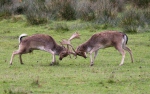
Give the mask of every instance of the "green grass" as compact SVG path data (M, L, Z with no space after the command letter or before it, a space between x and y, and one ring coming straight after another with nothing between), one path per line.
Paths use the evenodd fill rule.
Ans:
M60 62L57 55L57 60L60 64L53 66L49 66L52 59L52 55L48 53L40 51L35 51L30 54L23 55L23 59L24 65L20 65L18 56L15 56L12 67L8 64L13 51L18 49L18 36L22 33L26 33L30 35L37 33L42 33L51 35L58 43L64 38L69 38L74 32L78 31L81 35L81 39L76 39L72 41L72 43L76 49L78 44L80 44L87 40L90 36L97 32L101 31L103 30L97 30L94 32L92 32L88 29L81 28L79 29L73 25L79 26L78 23L82 25L80 22L67 22L68 26L74 28L66 32L56 32L53 28L56 22L50 22L49 24L38 26L28 26L24 21L19 21L15 23L9 20L2 20L0 23L0 94L148 94L150 91L150 79L149 68L150 64L149 62L150 54L149 56L150 40L150 34L149 32L134 34L128 34L129 39L128 43L128 47L132 49L134 59L134 63L131 63L130 57L128 53L126 55L125 61L123 66L119 66L121 59L121 55L113 48L108 48L104 50L100 50L97 57L95 61L95 65L90 68L90 61L89 57L86 59L79 57L79 55L77 59L66 57Z

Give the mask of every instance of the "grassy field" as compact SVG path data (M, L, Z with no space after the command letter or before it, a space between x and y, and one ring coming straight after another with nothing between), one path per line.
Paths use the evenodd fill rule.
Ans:
M113 48L109 48L100 50L97 57L95 61L95 65L90 68L90 61L89 57L86 59L79 57L76 59L72 58L71 60L69 57L65 58L60 62L57 55L57 60L60 64L53 66L49 66L52 59L52 55L48 53L40 51L35 51L30 54L23 55L23 59L24 65L20 65L18 56L15 56L12 67L8 64L13 51L18 49L18 36L23 33L30 35L37 33L42 33L51 35L58 43L64 38L69 38L74 32L78 31L81 35L81 39L76 39L71 42L75 48L80 44L86 40L93 34L103 30L95 30L95 32L91 32L91 30L84 28L80 27L77 23L82 24L79 22L71 22L67 23L71 29L66 32L56 32L53 28L55 24L51 21L49 24L38 26L31 26L27 25L24 21L13 22L10 20L2 20L0 23L0 94L148 94L150 91L150 71L149 73L150 65L149 61L150 55L150 33L146 32L135 34L128 34L129 39L128 43L128 47L132 49L134 59L134 63L131 63L130 57L127 52L126 55L125 61L123 66L119 66L121 59L121 55ZM113 30L119 30L114 28L113 28ZM79 29L74 28L78 27Z

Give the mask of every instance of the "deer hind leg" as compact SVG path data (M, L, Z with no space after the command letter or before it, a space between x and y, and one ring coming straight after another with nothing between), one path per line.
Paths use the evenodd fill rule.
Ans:
M23 64L24 64L22 61L22 56L21 58L22 54L19 54L20 63Z
M10 62L10 65L12 65L12 62L15 55L19 54L20 63L23 64L21 56L22 55L22 51L18 50L16 52L15 50L12 54Z
M123 48L123 49L129 52L131 59L132 64L133 63L133 59L132 52L130 49L131 48L128 48L124 43Z
M123 48L121 47L123 46L119 46L119 45L115 47L121 54L122 56L121 63L119 64L120 66L123 65L125 57L125 52Z

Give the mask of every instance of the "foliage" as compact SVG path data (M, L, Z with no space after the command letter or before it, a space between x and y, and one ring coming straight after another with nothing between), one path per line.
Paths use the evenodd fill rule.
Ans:
M149 31L149 27L150 23L149 18L150 12L149 8L146 4L145 7L138 7L138 8L132 5L133 2L141 4L143 6L145 1L146 2L150 2L147 0L139 0L135 2L135 0L88 0L21 0L19 1L3 0L1 1L0 10L0 19L6 18L10 18L16 20L18 19L14 19L15 15L24 15L26 18L27 23L31 24L32 25L38 25L47 23L51 21L60 21L64 20L68 21L75 20L79 20L91 23L92 24L98 24L101 30L102 29L107 29L113 27L120 27L122 28L124 32L129 32L134 33L142 31ZM56 25L56 28L67 27L67 26ZM90 27L91 31L95 31L94 27ZM143 2L143 3L139 3L142 2ZM67 28L66 31L68 30Z
M134 10L128 10L130 11L126 11L123 15L121 19L121 26L123 27L123 31L125 32L136 33L138 32L138 28L137 30L138 27L143 25L144 23L145 22L141 20L141 14L138 12Z
M54 30L58 32L64 32L69 31L69 29L67 25L68 24L62 23L56 23L54 27Z
M113 7L113 3L110 2L110 0L101 0L96 2L96 8L95 6L96 10L96 16L97 14L96 21L94 22L98 23L104 27L101 28L106 29L109 27L116 26L117 24L118 18L117 20L118 11L117 13L117 8L115 7Z
M147 8L149 6L150 2L150 0L132 0L133 4L138 7L145 8Z
M77 12L77 18L81 19L85 21L90 21L94 19L95 19L95 14L93 6L94 6L90 1L84 0L80 0L82 1L79 1L77 5L77 10L76 8Z
M47 14L45 12L45 8L44 3L39 2L35 0L26 0L26 3L27 9L25 13L27 20L27 22L33 25L37 25L45 23L47 23L48 19L47 18Z
M61 20L75 20L76 19L75 16L76 12L75 14L75 9L76 1L74 0L49 0L51 1L47 1L45 5L49 13L50 17L50 18L58 20L58 19Z
M0 11L0 19L3 19L10 18L11 14L11 13L10 9L6 6L1 6Z

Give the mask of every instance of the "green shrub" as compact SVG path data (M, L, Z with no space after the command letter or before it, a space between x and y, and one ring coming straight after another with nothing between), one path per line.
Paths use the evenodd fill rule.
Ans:
M102 29L107 29L109 27L116 26L117 24L117 14L118 16L117 8L114 7L112 2L109 1L111 0L100 0L96 2L95 11L96 16L97 14L96 19L96 23L102 24L101 25Z
M34 13L28 12L26 15L27 21L29 24L36 25L43 24L48 22L48 20L45 15L41 15L41 12Z
M8 6L4 5L5 6L1 6L0 9L0 19L2 19L5 18L3 19L10 18L11 14L11 12Z
M77 18L78 18L85 21L90 21L95 19L94 5L93 3L92 3L88 0L82 0L78 2L76 12L77 10Z
M150 0L132 0L133 4L138 7L143 8L147 8L149 6L150 2Z
M75 12L76 1L74 0L49 0L51 1L46 1L45 5L47 10L48 10L49 17L50 19L61 20L75 20L76 18L76 10Z
M143 14L143 18L148 25L150 25L150 9L149 8L142 10L142 13L140 14Z
M56 25L55 23L54 30L58 32L63 32L61 33L68 31L69 31L69 29L67 25L68 24L62 23L57 23Z
M110 0L110 2L111 2L113 7L114 7L115 9L116 7L118 12L122 12L124 10L124 6L126 3L125 4L126 0Z
M47 15L45 12L46 11L45 8L44 3L43 3L39 1L33 0L29 1L31 0L28 1L28 0L24 3L26 3L27 11L26 9L25 15L27 19L27 22L33 25L37 25L47 23L48 22Z
M60 12L60 14L62 18L62 19L69 20L75 20L76 19L75 14L75 9L71 6L74 6L72 4L72 0L62 0L64 1L60 3L63 3L62 8Z
M137 33L138 31L138 27L141 26L143 27L144 23L143 19L142 21L142 17L141 13L136 10L129 10L125 12L125 14L124 12L122 17L121 20L121 27L122 27L124 32L133 33Z

